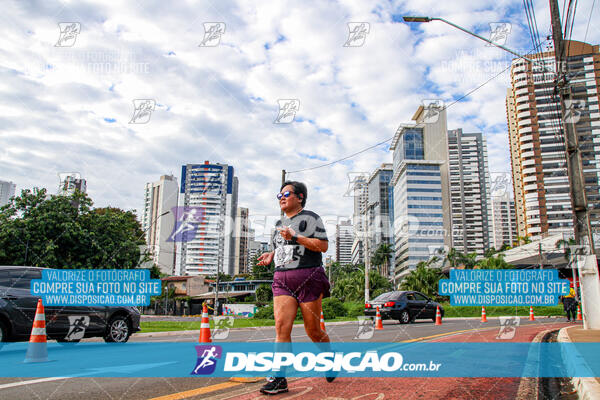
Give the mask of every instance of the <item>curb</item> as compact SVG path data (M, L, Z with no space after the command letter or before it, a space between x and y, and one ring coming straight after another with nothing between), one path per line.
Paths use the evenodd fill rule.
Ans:
M517 393L516 398L517 400L535 399L535 400L539 399L539 387L541 378L535 377L523 377L520 382ZM550 330L545 330L538 333L530 343L541 343L544 337L548 334L556 330L557 329L548 329Z
M587 400L600 399L600 385L596 379L597 378L581 377L572 377L571 379L580 399ZM567 330L574 327L561 328L557 337L558 342L572 343ZM575 369L574 360L575 357L567 357L566 359L571 361L567 366L566 364L567 369Z
M201 330L182 330L178 331L166 331L148 332L136 333L132 334L132 337L151 337L155 336L159 337L164 336L173 336L191 334L199 334ZM240 331L252 331L269 329L273 329L276 327L273 325L271 326L245 327L243 328L230 328L231 330ZM338 321L326 323L326 326L337 325L351 324L357 322L353 320L354 321ZM302 326L301 324L293 324L295 325Z
M161 331L153 332L133 333L132 337L151 337L172 336L192 334L199 334L200 330ZM242 328L229 328L236 331L252 331L268 329L274 329L274 325L269 326L246 327ZM350 321L341 321L325 322L326 326L330 326L352 324L357 322L355 319ZM479 320L481 317L446 317L442 320ZM558 316L549 316L547 317L537 317L540 318L562 318ZM496 320L500 317L488 317L488 320ZM386 326L385 322L390 320L384 320L383 322ZM300 326L303 324L294 324L294 326L298 325Z

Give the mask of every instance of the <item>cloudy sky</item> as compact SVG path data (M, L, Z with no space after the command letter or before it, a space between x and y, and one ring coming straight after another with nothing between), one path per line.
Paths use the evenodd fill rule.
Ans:
M507 22L512 27L506 45L524 53L532 49L521 0L437 1L279 1L263 2L233 1L156 1L110 2L106 1L4 1L0 40L0 179L16 182L18 190L39 186L56 192L59 172L79 172L87 181L88 192L96 205L141 210L144 184L170 172L180 179L182 164L207 161L233 164L239 179L239 204L249 208L252 215L278 214L276 200L282 169L294 171L331 162L391 138L400 123L407 123L423 99L441 99L448 105L484 83L488 83L448 108L448 128L483 132L487 139L491 172L510 171L504 99L509 80L509 55L441 22L408 25L401 21L400 15L440 16L489 38L490 23ZM332 166L289 175L309 186L308 208L322 215L349 216L352 212L352 198L345 196L350 172L372 171L379 164L393 160L386 144ZM276 125L279 99L299 99L300 107L293 123ZM584 40L592 1L578 4L573 39ZM369 30L362 46L343 47L349 36L349 23L367 22ZM147 123L132 123L135 99L151 99L156 103ZM538 29L543 40L550 33L548 1L535 1ZM206 23L216 23L225 30L218 44L210 40L203 45ZM600 40L598 5L594 10L586 41L597 44ZM76 24L74 38L60 33L67 22Z

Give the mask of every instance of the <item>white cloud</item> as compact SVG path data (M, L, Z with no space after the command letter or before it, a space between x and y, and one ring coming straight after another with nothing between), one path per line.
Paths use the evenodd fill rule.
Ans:
M256 2L109 3L14 2L6 6L0 45L0 178L15 181L19 189L40 186L56 191L59 171L79 171L88 182L88 191L97 205L140 209L144 184L170 172L179 177L182 164L209 161L233 164L240 181L239 204L258 214L278 214L274 195L279 187L281 168L290 171L313 167L345 156L391 137L400 123L409 121L422 99L441 98L448 104L499 73L511 60L505 54L439 21L416 26L392 21L393 16L406 14L440 16L487 36L490 22L507 21L514 26L507 45L520 49L530 47L521 1L443 2L434 0L396 2L302 2ZM509 76L505 73L448 109L448 128L484 132L488 140L491 171L505 170L509 166L504 101ZM391 154L377 148L345 163L290 175L309 185L309 207L322 214L346 216L352 214L352 199L344 196L349 171L371 171L383 162L391 162ZM285 125L273 125L279 98L299 98L301 122ZM59 22L81 22L81 31L73 48L56 47ZM133 115L133 99L156 99L156 108L147 124L127 124ZM198 47L204 35L203 22L226 22L226 31L218 47ZM362 47L342 47L348 36L348 22L368 22L371 28ZM583 39L590 5L579 6L573 38ZM541 0L535 3L541 35L548 33L548 6ZM600 33L593 23L588 33L588 42L598 43Z

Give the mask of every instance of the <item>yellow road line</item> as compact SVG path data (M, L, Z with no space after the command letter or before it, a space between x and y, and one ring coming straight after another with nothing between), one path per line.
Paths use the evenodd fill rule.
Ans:
M239 382L224 382L222 383L216 384L204 387L181 392L171 394L150 399L148 400L176 400L185 399L194 396L208 393L237 386L243 384Z
M481 328L475 328L463 330L454 331L423 337L402 341L402 343L408 343L426 340L439 337L456 334L461 333L478 330L480 331L485 330L497 329L496 325L495 327Z

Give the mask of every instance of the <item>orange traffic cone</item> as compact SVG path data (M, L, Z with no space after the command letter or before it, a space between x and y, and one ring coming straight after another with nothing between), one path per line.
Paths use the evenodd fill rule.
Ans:
M487 322L487 318L486 313L485 306L482 306L481 317L481 322Z
M534 313L532 305L531 307L530 305L529 321L535 321Z
M435 325L442 325L442 320L441 313L438 305L436 308L436 312Z
M200 330L199 343L208 343L212 342L209 321L208 312L206 304L203 304L203 309L202 313L201 326Z
M375 329L378 330L383 330L382 320L381 317L379 309L379 306L377 306L376 312L375 325Z
M44 362L48 361L46 329L44 307L41 299L38 299L36 311L33 324L28 348L24 362Z
M320 318L320 329L323 331L327 330L325 328L325 327L323 311L321 309Z
M582 319L582 315L580 306L578 303L577 310L577 315L576 319L577 321L581 321Z

